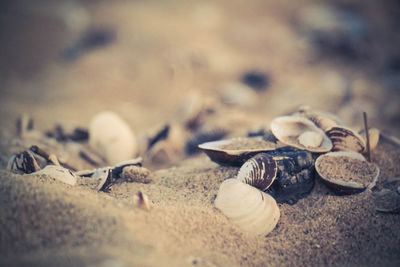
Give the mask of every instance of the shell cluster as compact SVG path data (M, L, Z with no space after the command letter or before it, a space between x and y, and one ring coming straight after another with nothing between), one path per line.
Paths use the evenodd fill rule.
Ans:
M313 189L315 177L319 177L331 190L338 194L348 194L361 192L375 186L380 174L378 166L373 163L367 162L362 153L367 153L367 133L362 131L357 132L348 127L335 115L305 107L291 115L277 117L271 121L269 130L258 131L264 136L229 139L205 143L198 146L214 161L222 165L241 166L236 179L228 179L221 186L215 201L215 206L234 222L250 232L262 234L266 234L273 229L279 216L279 209L275 202L282 203L295 204L298 200L308 195ZM380 131L372 127L368 132L370 150L374 149L379 141ZM269 208L263 207L262 202L268 203ZM265 219L262 226L257 224ZM267 213L272 214L268 218Z

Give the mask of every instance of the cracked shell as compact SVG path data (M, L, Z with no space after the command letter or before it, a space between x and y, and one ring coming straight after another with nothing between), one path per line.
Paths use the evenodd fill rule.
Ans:
M306 118L297 116L282 116L274 119L271 123L271 130L274 135L278 140L287 145L300 149L307 150L313 152L329 152L332 148L332 142L321 129L316 126L313 122Z
M274 229L280 217L279 207L273 197L247 184L243 183L237 179L226 179L221 185L214 203L217 208L234 223L243 229L255 235L266 235Z

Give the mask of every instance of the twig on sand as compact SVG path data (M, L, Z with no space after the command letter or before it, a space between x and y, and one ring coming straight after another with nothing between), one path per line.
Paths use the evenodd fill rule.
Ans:
M371 160L370 144L369 135L367 120L367 113L365 112L363 112L364 122L365 131L366 135L367 155L367 159L369 163Z

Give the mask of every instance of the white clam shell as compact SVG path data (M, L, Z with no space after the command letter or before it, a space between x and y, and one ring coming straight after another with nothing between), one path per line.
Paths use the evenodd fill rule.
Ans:
M75 185L77 181L77 177L74 173L67 169L61 166L55 165L48 165L43 169L39 171L33 173L30 175L46 175L51 177L57 180L70 185Z
M275 137L281 142L296 148L301 149L307 150L313 152L327 152L331 150L332 146L332 142L321 129L317 127L314 123L306 118L298 116L282 116L274 119L271 123L271 130ZM322 138L321 142L317 141ZM307 132L306 136L303 135Z
M255 235L266 235L274 229L280 217L279 207L273 197L247 184L243 183L237 179L226 179L221 185L216 199L214 203L217 208L234 223L241 227L243 229Z
M89 144L91 148L106 159L108 163L113 164L133 158L137 153L137 143L134 134L127 123L115 113L106 111L98 114L94 117L90 123L89 130Z

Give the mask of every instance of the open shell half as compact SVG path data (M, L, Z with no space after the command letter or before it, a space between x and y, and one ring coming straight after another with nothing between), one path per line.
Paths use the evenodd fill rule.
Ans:
M249 159L255 155L260 153L274 150L280 146L279 144L272 142L263 140L263 137L256 137L250 138L242 137L240 138L236 138L216 141L208 142L199 145L198 147L206 153L212 161L223 165L240 166Z
M324 154L318 157L315 163L315 168L319 176L324 183L335 192L339 194L349 194L361 192L368 188L374 187L379 176L380 171L377 165L366 161L364 157L359 153L346 151L340 151L338 152L332 152Z
M271 123L271 130L272 132L278 140L287 145L289 145L299 149L307 150L313 152L329 152L332 148L332 142L321 129L316 126L313 122L306 118L297 116L282 116L274 119Z

